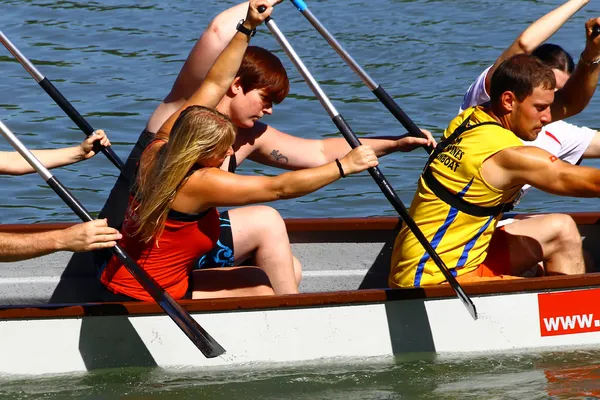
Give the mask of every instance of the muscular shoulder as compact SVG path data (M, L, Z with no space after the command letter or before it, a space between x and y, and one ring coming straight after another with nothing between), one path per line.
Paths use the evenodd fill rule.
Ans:
M514 147L509 147L501 150L489 158L488 160L506 169L514 170L523 169L533 164L542 163L553 162L557 160L557 157L545 150L534 146L516 146Z

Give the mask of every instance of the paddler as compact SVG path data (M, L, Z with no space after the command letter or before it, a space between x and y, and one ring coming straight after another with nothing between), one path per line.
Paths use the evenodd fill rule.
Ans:
M538 147L523 145L523 141L534 141L545 125L581 112L595 91L600 70L600 38L592 35L592 28L600 22L600 17L586 21L586 46L572 76L561 90L556 91L556 79L552 70L535 56L522 54L511 57L500 64L491 78L489 105L470 107L451 121L437 150L431 157L418 183L418 187L409 212L445 263L462 282L524 276L536 263L543 262L546 275L585 273L580 236L575 234L577 227L566 217L540 227L541 239L492 235L503 212L510 210L522 187L527 184L550 193L568 196L593 197L600 195L600 171L593 168L572 165L560 160L554 155ZM390 287L411 287L443 283L445 278L405 225L397 237L393 252L389 282ZM552 240L559 229L574 230L567 235L571 240ZM441 156L450 157L459 164L455 171L441 162ZM542 248L542 240L553 245Z

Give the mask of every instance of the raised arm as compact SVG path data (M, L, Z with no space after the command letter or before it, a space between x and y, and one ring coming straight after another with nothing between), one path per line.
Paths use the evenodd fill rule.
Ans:
M485 81L485 88L487 93L490 93L491 83L491 77L500 64L505 60L517 54L525 53L529 54L551 37L564 23L589 2L589 0L569 0L559 7L550 12L534 22L523 31L519 36L499 57L488 72Z
M236 32L236 23L247 15L249 3L250 2L246 1L222 12L213 19L208 26L192 49L187 58L172 87L171 91L165 99L165 103L181 99L188 99L201 84L204 80L213 64L230 42Z
M587 21L585 25L586 37L586 46L573 73L563 88L557 91L555 95L555 99L551 107L552 117L553 121L561 120L574 115L582 111L587 105L591 99L597 87L600 70L598 62L600 59L600 36L592 37L593 26L600 25L600 18L592 18Z
M527 184L549 193L566 196L585 197L600 197L600 170L591 167L577 166L562 161L546 151L534 146L521 146L523 147L509 148L501 151L486 161L482 169L483 176L492 186L502 189L506 189Z
M94 142L99 141L101 145L107 147L111 145L103 130L97 130L79 145L67 148L46 150L33 150L32 152L40 161L45 167L49 169L68 165L93 157L96 153L93 149ZM7 175L22 175L34 172L34 170L28 162L17 152L0 152L0 174Z
M360 146L339 160L342 172L335 161L318 167L289 172L274 177L258 176L247 176L232 174L215 168L211 168L197 174L188 181L178 196L182 194L190 201L196 201L198 211L213 207L239 206L297 197L313 192L339 179L343 175L349 175L361 172L368 168L377 166L378 162L373 150L367 146Z
M169 135L173 125L182 111L188 107L194 105L199 105L214 109L219 102L227 92L237 73L250 39L248 35L236 31L228 45L220 54L208 72L205 79L178 110L170 116L157 133L157 137L164 137ZM254 29L264 21L267 17L271 15L273 8L268 0L251 0L249 4L243 26L250 30ZM262 13L257 12L260 6L266 7L266 10ZM233 27L234 31L237 25L237 21Z

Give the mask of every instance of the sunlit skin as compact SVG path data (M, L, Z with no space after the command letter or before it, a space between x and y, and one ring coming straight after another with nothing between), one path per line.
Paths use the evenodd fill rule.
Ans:
M536 139L543 126L548 124L552 121L550 107L554 99L554 88L550 89L545 89L541 87L536 87L530 96L527 96L521 103L511 91L504 92L501 96L501 107L507 112L502 115L496 114L503 126L507 129L512 131L519 138L526 141L532 141Z
M553 72L555 76L556 82L556 90L562 89L564 87L570 76L571 75L567 72L560 70L556 69L552 69Z
M266 114L270 116L273 112L273 104L263 89L255 89L245 92L239 83L239 78L236 78L230 89L230 93L228 93L229 101L225 102L221 101L217 107L217 110L229 116L238 128L252 128L256 122Z
M211 167L220 168L226 158L234 154L233 146L229 146L225 153L216 154L206 159L199 159L196 163L204 167Z

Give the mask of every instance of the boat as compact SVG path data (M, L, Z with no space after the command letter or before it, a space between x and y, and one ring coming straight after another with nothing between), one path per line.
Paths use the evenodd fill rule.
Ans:
M0 375L27 375L73 373L105 368L151 366L166 368L224 368L371 357L378 359L417 353L447 355L530 350L550 350L567 346L600 346L600 273L576 276L534 278L463 285L479 311L479 318L474 321L449 285L409 289L386 289L391 249L400 224L398 217L334 219L292 219L286 221L295 254L303 264L304 276L300 294L295 295L179 301L191 314L226 350L224 356L205 358L156 304L140 302L102 303L94 299L98 284L90 253L56 253L32 260L1 264L0 272L0 337ZM597 261L600 251L600 213L572 213L584 238L584 247ZM27 232L64 228L68 224L32 224L28 225L0 225L1 232Z

